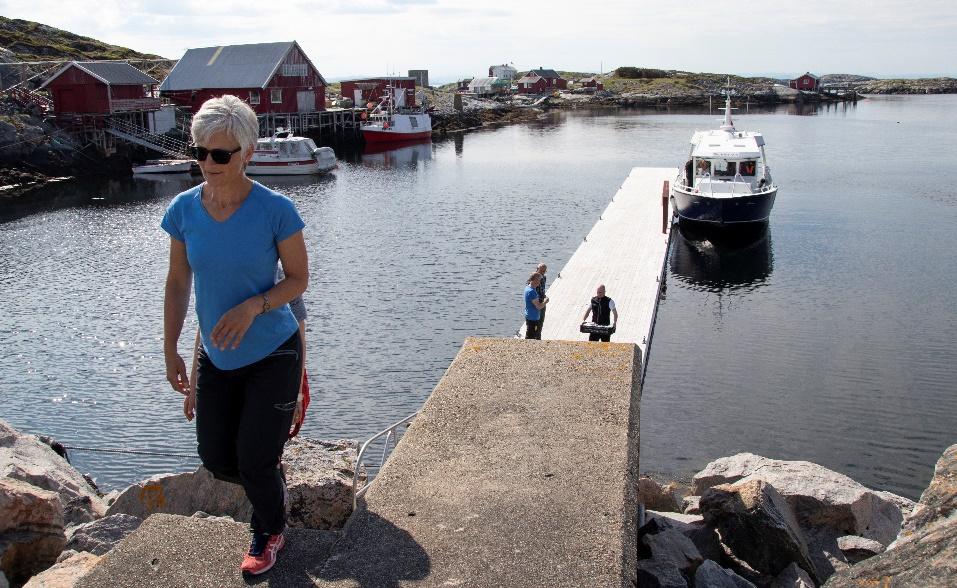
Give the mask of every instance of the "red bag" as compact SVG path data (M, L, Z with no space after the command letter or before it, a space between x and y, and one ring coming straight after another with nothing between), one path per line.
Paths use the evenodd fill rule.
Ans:
M304 370L303 375L301 388L301 392L303 397L302 408L299 418L294 424L293 430L289 433L289 439L297 436L304 422L306 413L310 402L310 392L306 373Z

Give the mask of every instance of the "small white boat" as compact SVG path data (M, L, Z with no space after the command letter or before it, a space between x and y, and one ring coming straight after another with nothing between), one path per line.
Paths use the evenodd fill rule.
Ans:
M336 167L337 163L334 151L329 147L317 147L311 138L294 136L292 132L279 127L272 137L259 139L252 157L246 169L246 173L252 175L303 175L327 173Z
M132 170L134 174L158 174L181 173L189 173L193 164L193 160L163 159L161 160L147 160L143 165L133 166Z
M765 154L765 141L762 133L736 130L732 120L731 91L730 86L727 91L724 122L718 130L696 131L691 138L691 149L684 169L680 170L672 186L671 197L674 211L681 221L722 226L744 225L768 222L778 189L772 178Z

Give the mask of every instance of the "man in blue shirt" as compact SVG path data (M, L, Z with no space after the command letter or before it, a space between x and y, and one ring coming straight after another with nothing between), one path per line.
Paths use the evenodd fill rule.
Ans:
M524 293L525 309L524 314L526 322L526 339L541 339L541 312L545 307L548 301L547 297L539 298L539 294L537 288L541 285L542 275L536 272L529 277Z

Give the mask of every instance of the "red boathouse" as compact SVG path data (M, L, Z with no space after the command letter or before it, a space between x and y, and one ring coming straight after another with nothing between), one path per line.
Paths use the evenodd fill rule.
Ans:
M325 110L325 91L328 84L295 40L286 42L210 47L188 50L171 71L160 87L160 95L177 105L196 112L205 100L227 94L235 95L244 100L260 115L273 114L313 113Z
M73 115L108 115L120 113L151 111L159 110L161 104L160 99L151 96L153 89L159 82L125 62L105 61L94 61L86 62L74 61L67 64L38 88L50 91L53 101L53 111L56 116Z
M790 80L789 86L794 89L813 92L818 91L820 86L820 78L808 72L803 75L795 79Z

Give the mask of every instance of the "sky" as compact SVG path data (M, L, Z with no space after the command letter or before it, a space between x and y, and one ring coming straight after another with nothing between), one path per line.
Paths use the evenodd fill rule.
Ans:
M34 21L139 51L178 59L188 48L296 40L327 80L405 72L410 69L429 69L432 84L485 74L490 64L511 63L520 70L542 67L565 71L606 72L622 65L703 72L794 77L808 71L816 74L845 73L884 77L957 76L957 3L953 0L894 0L710 1L528 0L324 0L320 2L301 0L160 0L0 0L0 16Z

